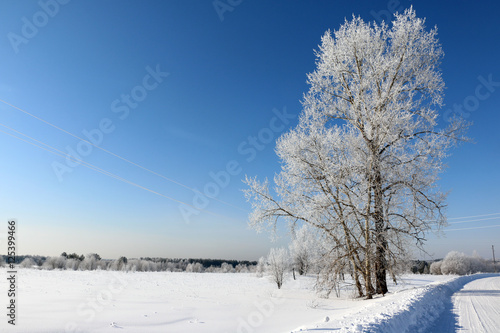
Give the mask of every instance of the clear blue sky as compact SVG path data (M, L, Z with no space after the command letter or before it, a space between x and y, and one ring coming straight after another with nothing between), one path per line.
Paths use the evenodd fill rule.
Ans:
M326 29L336 29L354 13L367 20L387 19L395 3L402 9L412 5L410 1L233 1L218 13L211 1L27 1L5 0L0 3L0 98L80 137L85 130L93 133L103 148L192 188L215 191L216 198L233 206L212 199L199 214L184 218L177 202L81 166L70 167L64 159L0 132L0 233L6 231L8 218L18 219L19 254L57 255L64 251L81 253L96 252L105 258L151 256L256 259L287 239L272 245L267 234L257 234L245 224L249 207L241 192L244 174L270 178L280 169L273 145L278 135L295 124L297 119L282 114L299 115L302 95L307 89L306 74L315 69L314 51ZM449 166L440 183L444 190L450 190L448 214L449 218L500 213L499 175L500 155L500 83L484 85L481 80L500 82L500 28L498 24L499 3L492 1L456 1L419 1L413 4L419 17L426 17L428 28L437 25L445 56L441 67L447 88L443 114L455 104L463 105L469 120L475 122L469 134L477 143L460 146L447 161ZM83 160L146 188L177 200L193 204L195 192L154 175L95 148L89 153L79 140L0 102L0 122L61 150L81 151ZM500 250L500 227L449 231L443 238L429 237L428 250L435 257L441 257L450 250L476 251L489 257L492 244ZM499 219L451 225L448 229L469 228L500 225ZM213 182L210 173L220 175L219 184ZM225 178L221 172L229 167L232 174ZM2 241L0 253L5 253L6 245ZM53 167L59 166L59 178Z

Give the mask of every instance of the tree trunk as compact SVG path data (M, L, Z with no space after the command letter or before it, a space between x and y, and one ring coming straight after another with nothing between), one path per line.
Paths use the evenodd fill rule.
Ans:
M377 237L376 254L375 260L376 282L376 293L383 295L388 292L386 278L387 271L386 254L387 241L386 240L383 231L380 231L380 222L376 222ZM383 229L383 223L382 226Z
M367 295L367 299L372 299L373 295L375 291L372 284L372 278L371 280L372 270L371 263L372 259L371 246L371 241L372 241L370 233L370 221L368 217L370 214L370 205L367 205L367 211L365 223L365 240L366 244L365 257L365 272L364 276L365 284L365 290ZM372 202L371 201L371 191L368 195L368 203Z
M387 241L385 235L385 223L383 213L383 204L382 179L380 169L378 163L375 167L374 190L374 214L376 246L375 253L376 293L383 295L388 292L386 279L387 271L387 264L386 255Z
M353 261L353 276L358 293L358 297L360 297L360 298L364 296L363 291L362 285L359 280L359 275L354 263L354 258ZM370 296L369 298L371 298Z

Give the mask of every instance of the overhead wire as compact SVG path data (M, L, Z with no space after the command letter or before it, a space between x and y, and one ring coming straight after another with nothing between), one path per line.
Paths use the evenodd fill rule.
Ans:
M475 222L489 220L493 220L500 219L500 216L496 217L494 217L481 219L477 219L464 221L453 222L447 223L450 224L459 224Z
M500 215L500 213L494 213L490 214L485 214L472 216L462 217L448 218L448 220L464 219L469 218L481 217L485 216Z
M188 186L154 171L130 160L99 146L41 118L33 114L2 99L0 99L1 102L60 131L91 145L110 155L115 157L175 184L212 199L224 204L243 211L248 212L247 210L212 196L207 195L194 188ZM52 151L4 131L0 130L2 132L23 141L62 157L67 157L81 163L88 168L99 172L132 185L167 198L171 200L208 213L223 216L219 214L199 208L171 197L147 188L143 186L130 181L75 157L59 150L27 135L3 124L1 125L13 131L54 150ZM479 217L499 215L499 216L487 218L453 222L447 224L459 224L498 219L500 217L500 213L493 213L491 214L486 214L462 217L449 218L446 220L458 220ZM473 228L448 229L448 231L473 229L474 228L484 228L482 227L471 227Z
M487 218L475 219L468 220L462 221L450 222L448 223L449 225L460 224L476 222L483 221L492 220L496 220L500 219L500 213L493 213L489 214L485 214L470 216L462 217L448 218L448 220L458 220L471 218L480 217L485 217ZM448 229L444 229L447 231L470 230L475 229L479 229L495 227L500 225L496 225L492 226L484 226L472 227L462 228ZM486 216L490 216L491 217L486 217Z
M482 229L489 228L500 227L500 225L491 225L489 226L472 227L466 228L449 229L445 230L448 231L454 231L465 230Z
M174 198L146 187L126 179L112 173L96 166L90 163L77 158L69 154L47 144L28 135L21 132L1 123L0 125L21 135L40 144L40 145L29 141L22 138L13 134L0 129L0 133L1 132L24 142L49 152L55 155L65 158L70 158L73 162L77 162L90 169L98 172L128 184L142 189L170 200L187 206L199 211L202 211L215 216L234 220L236 219L204 209L196 207L190 204Z
M152 174L162 178L168 181L202 195L206 196L207 198L215 200L223 204L227 205L245 212L249 212L247 210L212 196L205 194L194 188L188 186L175 180L165 176L130 160L97 145L76 135L33 114L2 99L0 99L0 103L1 102L15 109L48 125L62 132L87 143L97 148L106 153L122 160Z

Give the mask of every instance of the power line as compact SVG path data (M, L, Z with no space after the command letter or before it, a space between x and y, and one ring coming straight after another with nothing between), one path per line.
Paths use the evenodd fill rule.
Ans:
M447 224L457 224L473 222L479 221L490 220L499 219L500 217L500 216L496 216L496 217L487 218L483 219L478 219L463 221L451 222ZM457 220L470 218L487 216L500 215L500 213L494 213L492 214L486 214L473 216L463 217L447 218L447 220ZM437 220L428 220L425 222L437 222Z
M500 215L500 213L494 213L490 214L486 214L471 216L464 217L448 218L448 220L464 219L469 218L481 217L485 216Z
M202 211L218 217L222 217L230 219L235 221L235 219L213 212L209 211L205 209L198 208L190 204L176 199L143 186L121 177L114 174L110 172L100 168L90 163L77 158L60 150L42 142L27 135L10 127L0 123L0 125L28 138L42 145L39 145L24 139L13 134L0 129L0 133L1 132L24 142L49 152L57 156L69 158L76 162L82 163L82 165L90 169L101 173L105 175L113 178L128 184L142 189L170 200L187 206L195 209L196 210Z
M129 160L119 155L101 147L72 133L37 116L30 113L25 110L20 108L1 99L0 98L0 102L1 102L38 120L58 130L71 136L87 143L97 148L106 153L122 160L146 171L159 177L190 190L196 193L200 194L224 204L248 213L247 210L222 200L212 196L209 196L197 190L179 182L147 168L143 166Z
M500 225L494 225L490 226L475 227L465 228L451 229L445 230L448 231L454 231L465 230L482 229L489 228L500 227Z
M455 222L451 222L448 224L459 224L475 222L479 221L492 220L500 219L500 216L496 217L494 217L481 219L477 219L464 221Z

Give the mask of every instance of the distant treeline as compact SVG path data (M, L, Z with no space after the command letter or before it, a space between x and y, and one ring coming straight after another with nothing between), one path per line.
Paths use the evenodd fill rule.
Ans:
M157 262L174 262L178 263L179 262L186 261L192 264L196 263L200 263L204 268L208 268L212 266L217 267L221 267L223 263L231 264L234 269L238 265L244 265L248 266L257 265L257 261L244 261L234 260L212 259L189 259L173 258L175 259L167 258L151 258L147 257L143 258L141 257L140 259L152 261Z
M190 272L221 272L225 273L244 272L254 272L258 261L248 261L213 259L193 259L145 257L138 258L131 258L121 257L115 260L103 259L98 254L94 253L83 255L79 255L75 253L68 254L64 252L59 256L48 257L35 255L24 255L16 256L15 264L22 268L34 268L51 270L54 269L79 270L94 270L98 269L103 270L130 271L151 271ZM8 260L7 256L0 255L0 267L5 265L6 261Z
M27 258L31 258L37 265L42 265L47 258L46 256L32 255L16 255L14 259L14 263L16 264L20 264L21 262ZM8 256L4 255L0 255L0 265L7 262L8 258Z

